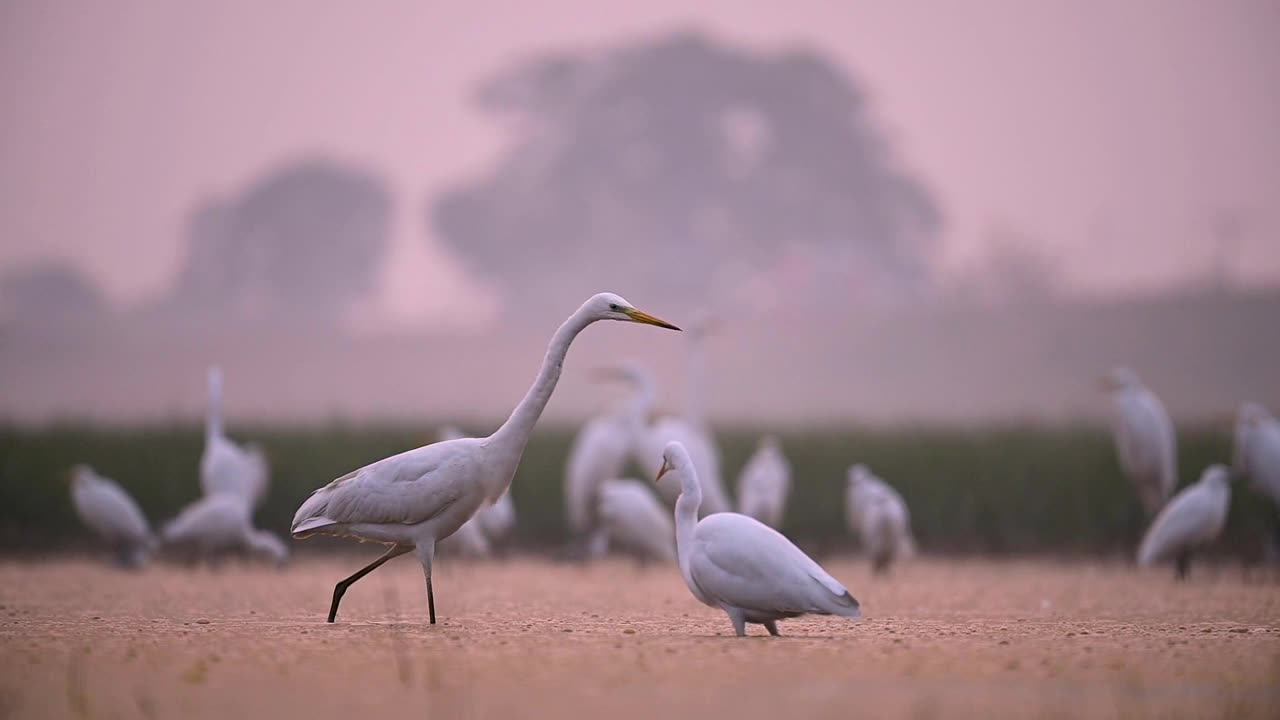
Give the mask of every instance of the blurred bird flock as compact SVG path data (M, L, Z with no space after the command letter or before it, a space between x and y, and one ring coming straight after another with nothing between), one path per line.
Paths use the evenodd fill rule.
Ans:
M289 163L239 192L198 203L186 224L185 255L171 289L135 307L114 307L73 267L57 264L8 273L0 284L7 308L0 357L7 412L16 417L59 418L82 399L139 420L118 426L69 419L38 426L15 422L0 427L0 541L6 549L33 551L88 544L61 480L73 464L85 463L122 485L156 526L202 498L196 478L204 445L199 427L154 419L194 377L176 374L231 353L248 389L265 411L280 384L293 409L261 415L286 419L233 425L230 436L257 444L269 464L270 487L243 525L286 535L294 509L314 488L356 467L430 443L445 425L493 415L517 395L440 379L481 359L493 376L523 377L542 327L584 293L614 286L692 313L705 306L737 311L725 324L736 345L711 361L723 414L760 404L739 421L708 420L719 448L721 481L729 494L762 435L775 437L791 473L780 529L816 554L856 547L844 501L850 466L865 465L902 495L919 550L930 553L1131 555L1151 521L1125 476L1109 433L1096 422L1110 401L1079 390L1117 360L1157 366L1156 379L1178 378L1176 476L1184 488L1213 463L1231 463L1234 405L1249 399L1274 400L1275 293L1237 291L1217 273L1166 297L1097 303L1062 296L1050 261L999 242L976 274L942 277L931 264L945 217L924 183L900 169L859 84L813 50L757 56L695 32L678 32L593 53L551 52L526 60L482 82L476 97L487 114L524 120L490 174L431 198L425 216L462 263L501 288L496 322L513 337L499 342L458 336L361 337L359 307L386 252L392 199L376 173L319 158ZM563 487L575 427L553 414L533 432L510 492L519 519L508 544L522 549L558 548L571 539ZM359 419L303 422L287 418L318 415L305 384L343 385L344 367L356 356L388 358L356 392L373 390L399 421ZM1238 483L1215 551L1255 562L1265 555L1275 507ZM617 473L626 478L651 476L660 446ZM422 389L403 390L426 366L434 370ZM575 408L597 408L603 403L578 390ZM781 371L797 378L794 386L766 382ZM939 371L937 355L946 353L954 366ZM771 329L786 326L793 333L780 342ZM857 347L873 337L885 351ZM930 413L940 421L900 422Z
M841 552L856 547L846 529L843 503L848 465L861 461L892 482L907 501L918 543L930 553L1040 553L1095 554L1130 557L1148 523L1136 495L1119 467L1111 437L1104 428L1082 426L1058 428L1015 427L974 430L919 428L898 430L799 428L777 434L791 464L794 482L781 530L805 547ZM63 479L73 458L120 482L153 521L171 517L199 496L196 474L205 438L201 427L108 428L66 425L38 431L9 427L0 431L4 478L0 478L0 529L5 548L39 552L54 547L88 547L92 541L74 515ZM438 425L423 425L368 425L315 428L231 427L231 435L257 441L271 460L271 488L256 516L259 526L286 535L297 504L319 485L349 470L434 440ZM562 478L574 428L539 426L528 446L510 492L520 515L515 540L521 547L550 549L569 539L565 520ZM1233 494L1228 524L1216 551L1255 561L1261 559L1273 508L1269 500L1241 485ZM1202 468L1231 457L1231 432L1218 428L1183 428L1179 435L1179 464L1184 484L1195 480ZM745 427L718 430L727 477L734 478L754 449L761 430Z

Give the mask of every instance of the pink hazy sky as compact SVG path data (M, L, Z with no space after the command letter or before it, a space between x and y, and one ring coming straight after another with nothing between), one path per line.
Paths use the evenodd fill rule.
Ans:
M383 173L397 196L394 236L383 289L369 309L377 317L415 322L482 315L493 294L466 276L423 226L425 199L448 184L483 171L502 148L502 130L470 105L475 82L527 54L545 49L589 49L692 26L763 53L806 44L840 63L870 92L877 121L895 142L900 159L935 191L946 215L942 269L956 270L980 257L994 226L1023 232L1058 263L1074 291L1105 292L1154 289L1207 273L1215 254L1214 219L1222 209L1237 212L1242 229L1229 263L1243 283L1280 283L1280 3L1272 1L1126 0L1119 2L1025 0L703 3L552 0L513 16L510 3L207 1L77 3L64 0L9 0L0 7L0 270L51 255L75 260L119 303L137 302L164 289L179 264L184 215L209 194L234 191L286 159L316 152L361 163Z

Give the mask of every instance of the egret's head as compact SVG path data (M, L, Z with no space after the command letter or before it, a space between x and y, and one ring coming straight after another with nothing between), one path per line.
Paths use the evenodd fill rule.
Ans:
M583 308L592 320L612 320L643 323L674 330L680 330L680 328L647 313L640 311L620 296L610 293L602 293L594 296L586 302Z
M1128 367L1115 367L1101 378L1099 382L1103 390L1112 392L1127 389L1141 387L1141 382L1136 373Z
M868 466L864 464L855 464L848 469L847 475L848 483L853 485L867 481L873 476Z
M1266 408L1257 403L1248 402L1241 405L1238 412L1237 419L1239 425L1252 429L1260 426L1270 419L1270 415Z
M663 464L654 480L655 483L661 480L663 476L672 471L683 471L691 466L692 462L685 447L680 442L672 441L665 446L663 453Z

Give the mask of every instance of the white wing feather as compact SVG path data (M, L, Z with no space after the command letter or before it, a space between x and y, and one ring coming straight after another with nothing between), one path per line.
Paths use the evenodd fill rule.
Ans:
M696 526L693 551L690 557L690 573L697 585L709 598L729 606L764 612L839 614L855 618L859 613L857 603L842 585L780 533L752 518L734 513L720 513L706 517Z
M472 482L482 470L474 459L479 453L466 452L467 445L482 442L473 438L464 438L422 447L384 459L354 471L315 491L296 512L291 529L295 536L330 525L364 523L374 524L397 523L412 525L428 521L458 502L474 502L478 507L483 498L475 493L484 491L480 482Z

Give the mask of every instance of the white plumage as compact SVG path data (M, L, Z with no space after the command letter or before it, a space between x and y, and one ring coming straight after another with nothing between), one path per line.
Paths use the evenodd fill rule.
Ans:
M634 553L642 562L648 560L671 561L676 559L675 544L675 533L671 515L645 483L630 479L610 479L602 484L599 494L599 518L611 545L620 547Z
M203 497L186 507L161 530L161 537L166 546L189 549L203 558L210 559L220 554L232 552L242 552L280 564L288 560L288 550L280 540L268 532L255 529L252 525L249 506L237 495L225 493L218 493Z
M862 547L870 559L876 572L882 572L888 569L894 561L911 557L914 552L914 543L911 532L909 511L904 499L894 488L875 475L864 465L859 464L851 467L848 472L846 495L846 520L850 530L858 535Z
M600 485L605 481L622 475L628 459L633 451L633 444L642 432L652 405L655 390L652 376L637 364L625 363L608 372L608 376L621 378L631 386L633 392L620 407L589 420L574 438L566 465L564 492L566 515L571 533L581 539L596 532Z
M1216 539L1225 525L1231 498L1230 471L1223 465L1212 465L1204 471L1199 481L1183 489L1159 513L1145 535L1138 551L1137 562L1142 568L1171 559L1176 561L1177 576L1181 579L1187 576L1191 553Z
M763 624L771 635L778 635L776 620L807 614L836 614L853 619L860 617L859 604L844 587L782 534L752 518L734 513L712 514L698 521L698 507L701 501L701 488L692 459L679 443L670 443L663 453L663 464L658 477L668 473L676 475L682 490L675 509L678 562L686 585L700 602L726 611L738 636L744 636L746 622Z
M223 389L223 376L220 367L211 367L208 372L208 403L206 411L206 440L200 464L200 485L205 495L229 494L240 498L252 508L256 508L266 495L269 479L269 465L262 449L254 445L239 446L224 434L222 403Z
M776 438L772 436L766 436L761 439L755 452L743 469L738 479L737 494L740 512L775 528L780 528L784 517L786 504L791 487L791 468Z
M1176 438L1173 424L1165 408L1155 394L1143 386L1136 373L1127 368L1118 368L1111 371L1103 381L1111 394L1113 407L1113 435L1122 469L1133 483L1148 517L1157 513L1177 487Z
M437 542L453 534L487 502L495 502L508 490L531 432L550 397L559 378L570 344L583 329L599 320L631 321L679 329L635 309L619 296L605 293L590 298L555 332L533 385L506 422L493 434L484 438L461 438L414 449L360 468L313 492L296 513L291 528L295 539L318 533L353 537L392 546L382 557L336 585L328 619L333 622L342 596L350 585L391 558L415 550L425 574L431 623L435 622L431 569Z
M120 565L135 567L143 565L149 558L154 542L147 520L133 498L115 482L98 474L86 465L76 465L70 472L70 493L74 509L84 524L115 549Z
M1280 422L1261 405L1254 403L1245 403L1239 410L1234 440L1233 466L1237 472L1248 477L1253 487L1267 496L1280 508Z

